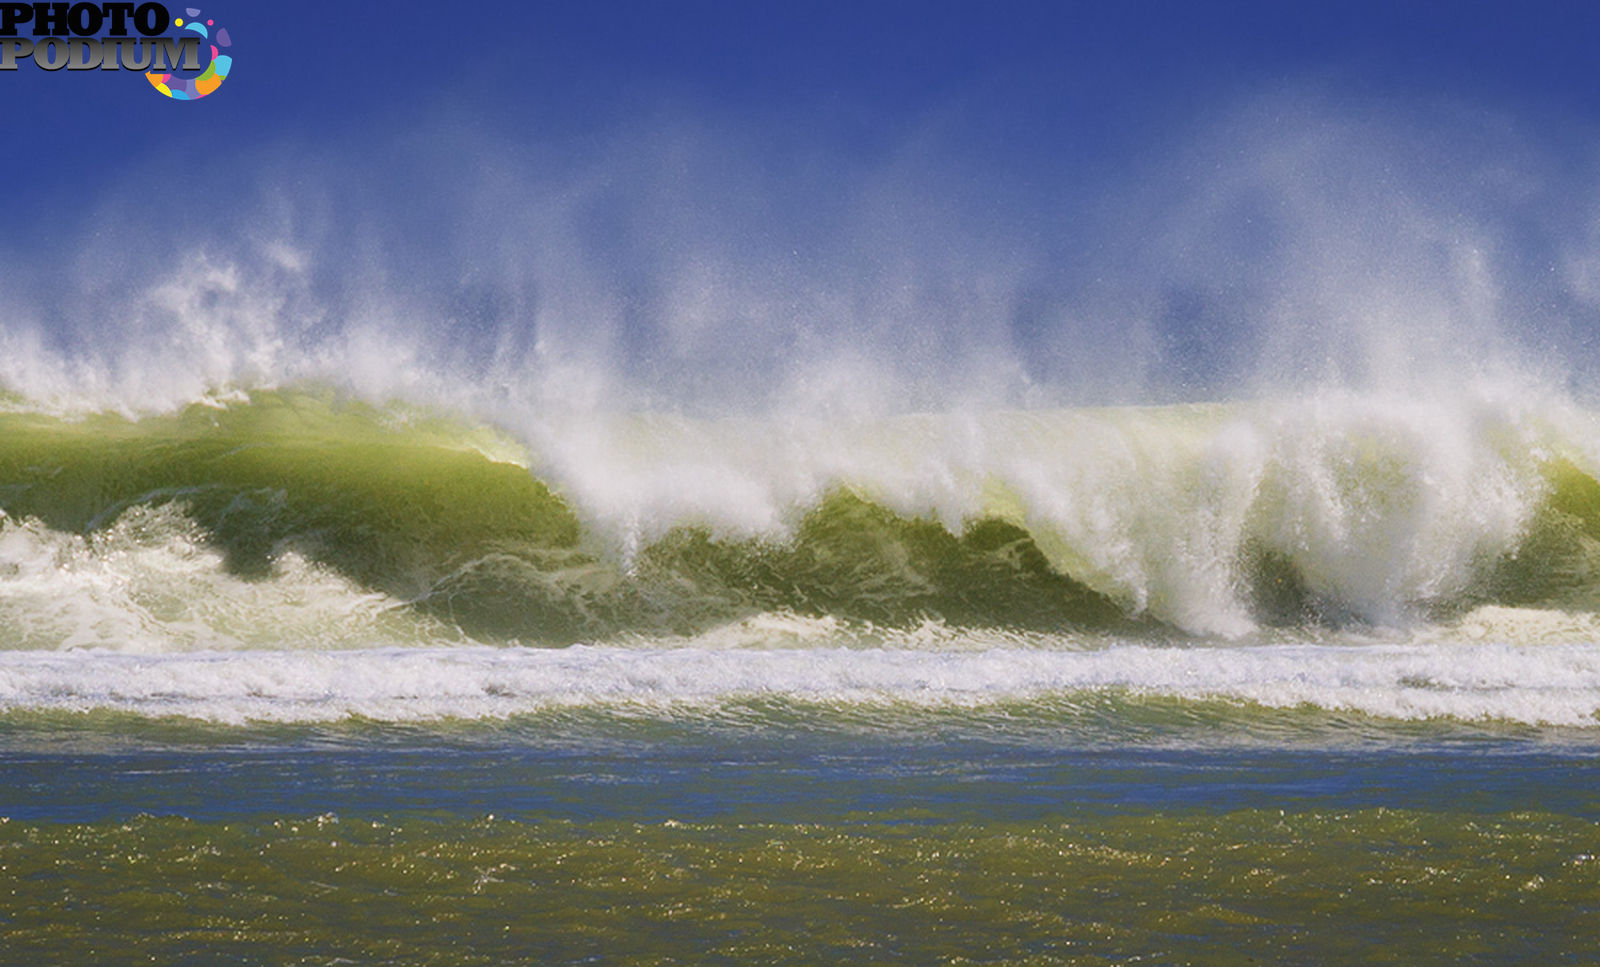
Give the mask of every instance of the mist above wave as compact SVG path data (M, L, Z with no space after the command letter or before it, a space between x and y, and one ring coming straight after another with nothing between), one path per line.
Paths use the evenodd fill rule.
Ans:
M1526 129L1495 109L1445 102L1366 101L1306 86L1238 99L1199 125L1150 136L1141 153L1113 174L1036 156L986 160L961 152L939 126L865 156L798 140L780 118L766 125L665 110L583 136L506 137L434 118L414 136L354 131L348 141L267 150L227 185L191 184L192 207L156 209L113 184L99 204L57 217L49 244L3 252L6 304L0 328L0 384L36 402L132 410L168 409L225 389L320 380L375 400L398 396L488 415L498 406L581 413L670 409L702 415L775 412L854 416L971 407L1152 403L1240 398L1334 388L1423 396L1468 380L1581 390L1599 363L1585 334L1600 310L1594 177L1569 159L1580 130ZM377 152L384 165L351 165Z

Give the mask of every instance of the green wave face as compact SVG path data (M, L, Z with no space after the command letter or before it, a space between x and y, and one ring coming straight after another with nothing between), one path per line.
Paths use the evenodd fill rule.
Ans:
M177 415L132 422L108 415L75 422L12 415L0 419L0 500L9 516L37 518L54 529L83 533L103 528L130 506L182 502L226 552L229 570L245 575L266 575L275 546L289 538L316 539L320 556L363 580L390 586L410 568L433 566L496 536L539 546L569 546L576 540L577 523L547 489L519 467L491 461L466 444L437 435L437 427L389 428L383 415L368 408L307 396L260 395L248 406L219 409L195 405Z
M1600 482L1567 459L1555 459L1543 468L1549 488L1516 550L1500 559L1485 580L1481 595L1484 599L1515 605L1549 605L1592 611L1600 609Z
M578 525L560 501L521 467L492 461L434 424L396 428L388 414L319 396L258 394L249 405L220 409L196 405L173 416L131 421L108 415L73 422L16 413L0 419L0 508L13 519L34 519L55 530L88 535L108 527L132 507L177 505L202 529L209 544L222 553L226 571L243 578L270 580L275 557L290 546L364 585L408 600L423 598L441 576L497 543L529 549L568 549L577 541Z
M191 406L179 414L137 420L102 415L76 422L21 413L0 416L0 510L14 520L33 519L54 530L86 535L108 528L132 507L176 506L199 526L231 575L271 581L277 556L291 550L477 636L561 643L623 631L687 633L771 609L900 625L935 617L966 624L1054 627L1121 623L1121 614L1109 600L1051 569L1024 530L1001 521L977 521L958 537L929 521L902 518L841 490L803 514L792 540L715 540L704 526L677 526L628 563L611 559L590 541L573 510L521 465L489 459L484 450L510 445L487 435L472 444L472 431L441 421L403 421L395 414L321 395L256 393L246 406Z
M1083 467L1116 458L1128 463L1117 494L1091 481L1070 495L1089 511L1116 496L1128 523L1100 544L1040 511L1040 498L996 475L974 488L985 496L957 527L944 515L905 513L907 502L877 484L838 476L794 508L784 533L747 535L693 515L657 522L632 553L620 553L578 500L521 465L538 461L501 434L416 412L372 407L321 392L255 392L248 401L135 419L109 415L70 419L14 410L0 416L0 531L27 525L92 541L128 520L135 507L182 513L233 579L272 583L290 553L475 638L560 644L622 633L689 634L769 611L896 627L937 620L953 626L1036 631L1095 629L1161 636L1186 625L1159 587L1133 594L1122 572L1201 548L1217 572L1201 589L1230 597L1259 626L1320 626L1364 620L1342 571L1415 568L1419 544L1396 552L1383 542L1387 518L1412 519L1427 495L1395 453L1363 442L1335 467L1332 525L1319 532L1307 522L1305 486L1284 458L1229 497L1212 473L1164 464L1229 418L1218 407L1153 411L1114 448L1062 433L1042 417L1018 416L1007 426L1042 454L1080 446ZM1418 605L1433 619L1487 603L1594 610L1600 574L1600 484L1573 459L1548 456L1525 473L1528 510L1510 531L1515 540L1464 545L1461 579L1423 590ZM926 428L914 420L894 428L903 436ZM1138 459L1154 460L1145 480Z

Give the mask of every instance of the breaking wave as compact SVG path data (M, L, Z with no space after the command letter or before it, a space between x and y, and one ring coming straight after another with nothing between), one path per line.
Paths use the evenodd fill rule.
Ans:
M330 645L464 639L558 645L632 634L689 635L772 612L905 629L933 620L957 628L1238 639L1282 629L1412 629L1452 621L1486 605L1590 614L1600 585L1600 489L1595 418L1572 407L1484 397L1429 402L1344 394L1269 403L908 415L868 420L694 419L666 415L600 416L562 429L490 426L398 405L376 406L306 388L241 394L158 415L46 415L16 404L0 418L0 642L9 649L93 646L163 650L223 647L268 640Z

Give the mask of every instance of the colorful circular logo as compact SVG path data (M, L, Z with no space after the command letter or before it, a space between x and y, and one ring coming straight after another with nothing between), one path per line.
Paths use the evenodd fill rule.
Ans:
M220 52L219 48L231 48L231 39L226 28L216 27L213 20L207 19L202 23L199 19L201 11L195 8L186 8L187 20L178 17L174 21L175 25L210 42L211 60L201 73L191 78L186 78L170 73L147 72L145 76L156 90L168 97L180 100L196 100L212 94L220 87L231 71L232 56Z

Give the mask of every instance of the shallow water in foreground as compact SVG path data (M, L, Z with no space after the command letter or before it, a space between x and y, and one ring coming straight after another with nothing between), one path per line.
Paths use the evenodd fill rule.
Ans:
M0 835L11 900L7 929L12 957L77 964L107 959L184 963L970 962L981 963L1582 963L1598 923L1594 867L1600 832L1590 821L1545 813L1496 814L1371 809L1348 812L1239 811L1217 814L1098 816L1029 823L925 823L891 813L853 824L542 822L417 818L360 821L331 816L261 823L142 818L126 824L7 824Z
M908 711L892 729L799 708L764 708L760 725L593 713L452 726L210 727L172 720L129 732L118 718L8 722L0 768L0 846L7 962L215 964L784 963L1584 963L1600 933L1600 756L1581 731L1413 726L1281 716L1249 737L1232 721L1168 729L1163 738L1111 741L1092 724L1025 712L1017 729L995 732L980 715Z

